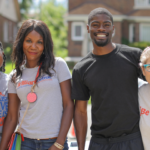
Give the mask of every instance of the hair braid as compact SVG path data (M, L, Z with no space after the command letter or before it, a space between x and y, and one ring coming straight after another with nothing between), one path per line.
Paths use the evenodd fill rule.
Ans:
M5 68L6 58L5 54L3 54L3 61L2 72L5 72Z

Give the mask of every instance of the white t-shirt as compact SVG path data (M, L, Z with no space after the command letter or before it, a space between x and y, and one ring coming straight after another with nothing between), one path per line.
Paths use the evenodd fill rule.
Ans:
M8 92L7 94L8 87L7 89L8 83L8 75L3 73L4 72L0 72L0 135L2 132L2 131L4 120L7 114L8 108ZM0 136L0 141L1 139L1 135Z
M24 136L25 137L33 139L41 139L46 138L57 137L60 129L60 127L63 111L63 104L61 91L60 87L60 83L66 80L71 79L71 75L67 65L65 61L61 58L56 58L54 70L57 72L50 70L54 75L50 77L46 74L41 74L41 76L38 80L38 84L35 88L35 91L37 95L37 100L33 103L30 104L29 108L25 117L21 128L21 132ZM28 104L28 102L26 98L28 93L31 91L32 84L35 79L38 69L38 67L34 68L26 68L24 69L21 77L17 83L18 84L15 84L10 81L9 80L8 87L8 93L17 93L18 97L19 97L21 102L20 112L19 125L21 121Z
M140 114L140 129L141 133L144 146L144 150L150 150L150 84L146 84L142 85L139 89L139 98Z

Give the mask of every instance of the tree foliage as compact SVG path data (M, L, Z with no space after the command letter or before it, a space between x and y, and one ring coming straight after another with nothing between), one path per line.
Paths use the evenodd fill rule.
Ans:
M54 44L54 51L56 56L65 57L67 56L67 48L66 50L67 44L67 28L64 23L64 20L63 16L64 16L66 12L66 8L61 4L57 4L55 0L49 0L47 1L42 3L40 17L39 19L46 23L50 30Z
M33 0L21 0L20 2L19 0L20 10L22 19L27 19L27 15L30 8L33 3Z

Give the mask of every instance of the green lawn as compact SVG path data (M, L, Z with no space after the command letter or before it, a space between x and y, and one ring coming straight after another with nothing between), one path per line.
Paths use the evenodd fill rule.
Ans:
M13 70L12 62L10 61L6 61L5 70L6 70L5 73L8 74Z

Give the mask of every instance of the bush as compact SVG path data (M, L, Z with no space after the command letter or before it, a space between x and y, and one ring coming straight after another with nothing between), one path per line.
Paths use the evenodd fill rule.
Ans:
M150 42L136 42L132 43L127 44L132 47L136 47L142 49L143 51L146 47L150 46Z
M6 47L4 50L4 52L8 61L9 60L11 59L11 55L12 51L11 47Z
M76 63L72 61L67 62L69 61L66 62L69 68L69 69L73 69L73 67L74 67Z
M63 58L67 57L68 54L68 50L66 49L62 49L60 50L54 51L56 57L60 57Z

